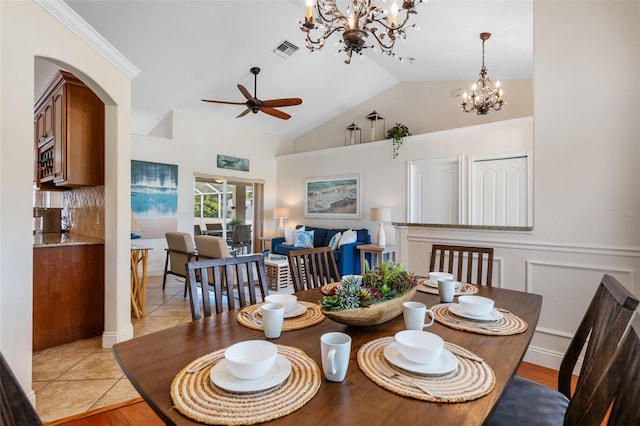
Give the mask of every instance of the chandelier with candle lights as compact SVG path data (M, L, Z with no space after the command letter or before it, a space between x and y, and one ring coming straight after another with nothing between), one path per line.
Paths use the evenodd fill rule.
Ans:
M480 78L474 83L470 94L464 93L462 103L460 106L464 112L474 112L478 115L485 115L493 110L497 111L501 110L504 104L503 97L503 91L498 80L495 84L486 76L488 71L484 64L485 48L485 41L490 38L492 33L484 32L479 35L482 42L482 66L479 73Z
M347 13L343 13L339 10L336 0L306 0L306 16L304 21L300 20L300 29L306 33L307 48L311 51L320 50L331 35L337 32L342 34L342 46L338 52L345 52L347 56L345 63L349 64L353 53L361 54L364 49L371 48L375 51L379 49L383 53L394 56L393 48L397 39L406 39L405 30L409 28L417 28L415 23L407 26L410 14L417 14L415 6L424 0L401 0L402 4L398 6L398 0L393 0L388 10L377 5L375 0L348 0Z

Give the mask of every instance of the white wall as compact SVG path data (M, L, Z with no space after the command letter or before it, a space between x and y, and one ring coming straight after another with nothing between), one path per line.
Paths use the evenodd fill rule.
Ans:
M637 187L640 180L640 133L635 102L640 96L640 53L639 2L611 1L576 2L540 1L534 3L534 23L533 146L534 232L505 232L409 227L400 227L395 234L401 262L417 273L426 273L432 242L489 246L495 247L494 285L543 294L543 311L526 360L556 368L603 274L612 274L634 293L640 296L640 192ZM348 147L278 158L278 202L301 206L303 181L308 176L327 176L358 171L364 174L364 212L374 205L391 205L393 221L404 221L406 194L404 160L449 154L437 148L427 153L406 149L423 136L409 138L401 148L398 160L392 160L390 143L375 143L368 147ZM302 212L298 208L296 222L302 221ZM375 153L375 148L384 151L384 155Z
M301 153L278 156L278 205L290 206L292 216L286 221L289 227L299 224L358 228L368 227L374 241L378 225L370 220L370 208L375 207L390 206L392 222L405 222L407 218L407 162L411 160L456 158L492 154L519 153L531 151L533 142L532 119L528 117L412 136L403 139L397 158L392 157L392 142L388 140ZM304 219L304 191L306 178L329 177L344 174L360 174L362 187L361 208L362 215L360 220L346 219ZM396 242L394 229L388 224L385 228L387 245Z
M276 195L276 163L274 156L279 152L291 150L291 140L266 134L243 128L240 119L237 125L231 125L227 122L219 122L206 115L174 111L172 124L173 132L173 140L133 135L132 140L132 159L146 161L174 164L178 164L178 231L193 233L194 173L226 177L231 180L235 177L245 179L264 180L265 214L264 235L276 235L277 222L272 216ZM149 275L162 275L164 266L166 242L165 238L137 240L135 243L153 248L149 255ZM250 159L250 172L217 168L216 162L217 154L221 154ZM253 117L249 116L243 120L249 120Z
M506 104L501 112L478 116L473 113L461 113L459 107L462 98L452 96L452 91L467 92L475 75L470 75L470 81L404 82L399 83L367 100L296 139L294 145L295 152L304 152L345 145L345 130L352 122L362 129L362 142L371 142L370 131L371 122L365 117L375 109L385 120L385 132L398 122L407 125L411 133L415 135L530 116L533 112L533 84L531 80L505 80L500 82L505 91L505 100ZM382 139L385 135L377 135L376 140Z
M86 83L105 103L106 110L105 195L106 232L105 249L105 263L114 266L105 270L105 330L102 344L106 346L132 336L130 313L129 240L116 237L128 233L129 225L128 196L129 180L130 80L115 66L32 1L4 2L0 3L0 160L0 348L29 396L34 399L31 389L32 321L32 262L33 240L30 222L32 213L34 63L34 58L39 56L64 65Z

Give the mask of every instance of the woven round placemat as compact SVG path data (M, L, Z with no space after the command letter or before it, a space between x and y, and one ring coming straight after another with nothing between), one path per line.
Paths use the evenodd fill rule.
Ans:
M247 425L259 423L282 417L302 407L315 396L321 384L321 372L316 363L300 349L283 345L277 345L279 354L286 357L292 364L291 374L283 383L273 388L262 391L249 393L233 393L223 390L212 384L210 377L210 371L214 364L194 373L186 373L190 367L206 360L218 361L224 358L224 348L199 358L184 367L174 378L171 387L171 396L176 410L186 417L205 424Z
M468 401L480 398L491 392L495 385L495 376L493 370L484 362L473 361L457 355L458 363L457 369L453 372L438 376L427 376L413 373L396 367L385 359L383 353L385 347L395 341L394 337L385 337L367 343L361 347L357 354L357 359L359 367L368 378L383 388L400 395L417 399L434 402L452 403ZM445 348L454 352L475 355L467 350L451 343L445 343ZM433 392L439 394L443 398L437 398L420 390L412 381L421 385ZM389 377L395 373L398 377Z
M478 293L479 291L478 287L474 285L469 283L465 283L461 282L460 289L455 292L454 296L467 295L472 295ZM418 291L431 294L439 294L438 288L429 286L424 284L419 280L417 287Z
M285 318L282 331L288 331L306 328L318 324L327 318L322 313L319 305L315 303L303 301L297 301L307 307L305 313L299 316L291 318ZM259 303L245 307L237 313L237 321L242 325L249 328L257 330L263 330L263 327L254 323L251 318L248 318L242 314L242 311L254 315L259 310L263 303Z
M523 320L511 312L503 312L503 318L496 321L477 321L458 316L450 312L449 307L453 303L442 303L429 308L434 312L435 320L442 324L454 329L487 335L503 336L523 333L527 330L528 324Z

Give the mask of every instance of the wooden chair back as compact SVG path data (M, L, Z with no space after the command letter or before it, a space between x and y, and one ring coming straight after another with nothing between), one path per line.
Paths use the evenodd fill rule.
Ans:
M226 299L226 306L230 310L247 306L258 302L257 291L259 291L262 300L269 294L264 264L264 257L261 253L253 255L192 261L187 263L189 297L192 316L193 321L211 315L211 304L209 290L212 288L216 314L224 311L223 299ZM198 286L201 290L202 310L198 298ZM236 296L238 305L236 306Z
M598 425L605 424L605 419L607 425L640 425L640 313L635 313L631 320L631 324L619 345L615 335L607 334L606 339L610 341L610 346L617 346L616 350L612 357L606 359L604 373L593 368L588 372L584 378L582 387L578 387L565 416L565 425Z
M493 248L460 246L434 244L432 247L429 269L430 272L443 272L452 273L456 280L479 285L491 286L492 282L493 258Z
M287 255L295 292L302 291L313 288L320 287L327 284L340 281L341 277L338 270L336 262L330 247L319 247L310 249L292 250L286 253Z
M625 331L640 300L612 276L605 274L602 279L580 324L563 358L558 374L558 390L566 396L571 399L571 378L578 359L586 345L586 349L583 360L576 391L583 385L583 380L593 369L598 374L605 370L606 365L612 358L616 348ZM591 388L593 383L586 385Z
M203 233L201 228L200 225L196 225L198 224L194 225L194 237L200 235L204 234Z
M169 232L165 234L167 244L165 266L163 278L163 291L165 288L167 275L170 274L186 278L186 273L185 264L192 260L197 259L197 254L195 245L191 234L180 232ZM186 284L185 286L185 297L187 292Z
M37 414L35 409L10 368L1 352L0 354L0 425L14 426L27 425L43 425Z

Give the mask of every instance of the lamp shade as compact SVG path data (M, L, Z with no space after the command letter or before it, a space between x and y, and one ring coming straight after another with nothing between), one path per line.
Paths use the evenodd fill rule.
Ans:
M377 222L390 222L391 220L391 212L389 207L376 207L371 209L371 220Z
M287 218L291 215L290 214L289 208L285 207L277 207L274 209L273 216L275 218Z

